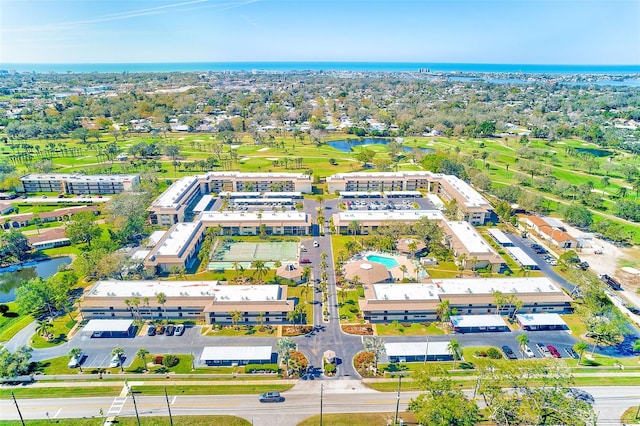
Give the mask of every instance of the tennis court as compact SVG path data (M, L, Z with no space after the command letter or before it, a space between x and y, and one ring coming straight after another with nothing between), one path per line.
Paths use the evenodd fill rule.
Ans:
M248 264L256 260L264 261L268 265L278 261L283 263L294 262L297 258L298 243L294 242L243 242L221 241L216 246L210 258L209 269L232 269L233 262L240 262Z

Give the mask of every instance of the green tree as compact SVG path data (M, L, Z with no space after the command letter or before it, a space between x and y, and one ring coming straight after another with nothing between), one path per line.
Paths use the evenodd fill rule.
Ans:
M374 356L374 365L377 373L378 363L380 359L386 352L385 343L383 339L379 337L373 337L369 338L365 338L363 342L365 351L372 353Z
M7 378L18 377L16 376L28 374L30 370L30 362L33 349L25 345L21 346L13 353L5 348L0 348L0 377Z
M254 260L251 264L251 268L254 269L254 274L256 277L258 284L263 284L263 279L266 274L269 270L264 261L258 260Z
M37 325L35 330L38 335L44 338L48 341L51 341L53 336L52 335L51 331L52 331L54 327L53 323L49 320L45 320L37 321Z
M73 244L86 243L89 248L91 248L91 243L94 239L99 238L102 233L101 228L95 224L95 216L93 212L87 211L77 213L72 216L72 220L68 223L65 229L65 236L70 239Z
M454 361L453 368L454 370L456 366L456 361L461 358L461 346L460 342L456 339L451 339L448 345L447 344L447 349L448 353L452 356Z
M425 392L410 401L409 410L415 413L417 420L422 424L432 426L472 426L478 423L480 419L479 409L475 401L469 400L459 388L455 386L445 371L436 367L430 367L419 370L415 373L414 379Z
M137 352L136 353L136 357L140 359L143 363L143 370L147 372L147 363L146 358L149 354L148 350L144 348L139 348Z
M281 364L285 365L286 375L288 376L289 365L291 357L291 352L295 350L297 346L291 338L287 337L283 337L278 340L276 347L276 351L280 357Z
M20 232L14 229L13 229L8 232L2 232L0 235L0 262L7 264L9 264L21 261L28 257L30 249L27 237Z
M447 323L449 320L452 312L451 311L450 303L449 299L443 299L436 307L436 315L442 323Z
M580 365L585 351L589 348L587 343L583 341L580 341L575 344L573 348L578 355L579 355L578 364L579 365Z
M230 311L229 314L231 318L232 323L236 330L239 330L238 324L243 317L243 313L237 310L233 310L235 311Z
M521 354L522 353L524 353L525 345L526 347L529 342L529 339L527 335L523 333L517 336L516 337L517 342L518 341Z
M166 294L163 292L161 292L156 295L156 299L158 304L162 305L164 313L164 318L167 319L168 319L166 308L165 303L166 305L167 298Z

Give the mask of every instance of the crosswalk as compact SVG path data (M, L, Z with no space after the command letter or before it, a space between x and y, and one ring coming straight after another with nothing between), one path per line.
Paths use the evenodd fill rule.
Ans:
M115 398L106 414L106 418L103 426L111 426L116 424L116 419L119 414L126 403L129 393L129 385L125 382L121 391L119 395Z

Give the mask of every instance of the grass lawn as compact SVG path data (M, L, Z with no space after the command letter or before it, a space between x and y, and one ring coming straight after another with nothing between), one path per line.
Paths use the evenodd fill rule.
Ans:
M457 265L453 262L439 262L438 265L434 266L427 267L426 270L431 278L454 278L461 273L458 269Z
M204 335L209 336L232 337L276 337L277 327L266 328L262 331L259 330L259 325L254 326L252 325L239 325L238 328L231 325L226 325L219 329L214 329L206 328Z
M339 295L342 293L338 290L339 306L339 313L341 321L347 323L354 323L360 320L355 316L360 312L358 302L359 297L357 290L346 290L344 299Z
M247 426L252 423L242 418L231 416L178 416L172 415L174 424L182 426L216 425L235 426ZM67 426L100 426L104 424L105 418L101 417L77 419L28 420L27 424L31 426L49 426L52 424L63 424ZM164 426L170 426L170 421L168 416L160 417L150 417L144 416L141 423L145 425ZM118 425L125 426L137 426L137 419L134 417L118 417L117 420ZM17 425L21 425L21 421L3 421L3 425L10 426Z
M439 327L437 323L432 322L427 325L423 323L407 323L408 327L399 322L393 322L389 324L375 324L378 336L418 335L442 335L446 333Z
M0 342L4 342L9 340L17 333L35 319L30 315L21 315L17 314L17 304L14 302L7 302L6 304L9 308L10 316L4 316L0 315Z
M635 424L640 423L640 406L633 406L629 408L623 413L623 414L621 418L621 422L625 424Z
M385 425L394 423L395 413L352 413L330 414L323 414L322 421L322 425L331 426L341 426L345 425L356 426ZM400 411L398 417L408 424L418 424L414 414L406 411ZM315 415L306 419L298 424L298 426L316 426L321 423L319 415Z
M76 323L76 321L71 320L67 315L56 318L52 322L54 326L51 331L54 336L52 340L48 341L41 336L36 334L33 335L31 341L31 346L34 348L45 348L57 346L68 341L67 340L68 334Z

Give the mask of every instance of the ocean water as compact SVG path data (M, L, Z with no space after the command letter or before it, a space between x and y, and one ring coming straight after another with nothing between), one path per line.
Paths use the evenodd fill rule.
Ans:
M441 63L393 62L177 62L175 63L112 63L36 64L0 63L0 69L13 71L45 73L52 72L61 73L120 72L185 72L260 71L275 72L298 71L343 71L366 72L416 72L427 69L432 72L489 73L560 74L618 74L623 75L640 74L640 65L544 65L520 64Z

